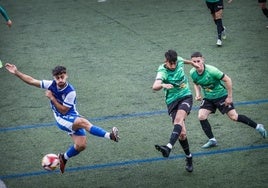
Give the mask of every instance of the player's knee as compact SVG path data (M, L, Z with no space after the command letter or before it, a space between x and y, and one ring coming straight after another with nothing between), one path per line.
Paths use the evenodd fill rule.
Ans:
M76 150L80 152L86 149L87 146L86 143L81 143L83 144L78 144L80 145L76 144Z
M198 117L199 121L206 120L207 118L207 116L203 114L198 114Z
M76 119L74 123L74 125L80 128L81 128L81 124L82 125L84 120L82 119L84 118L79 118L81 117L77 118Z
M88 131L91 127L91 125L87 119L83 118L79 117L81 118L77 118L74 123L75 128L83 128L87 130Z
M228 116L230 117L229 118L233 121L237 121L238 117L238 114L232 114Z
M186 129L182 129L182 130L179 136L179 140L185 140L186 138Z
M177 124L182 125L184 120L182 117L177 116L174 120L174 124Z
M216 20L221 19L222 19L223 12L222 9L218 11L215 13L215 18Z
M185 140L187 136L186 133L181 133L179 137L179 140Z
M260 5L261 9L265 9L266 7L266 3L260 3Z
M87 141L85 136L79 136L75 138L74 137L74 142L75 142L74 146L76 150L80 152L86 149L87 145Z

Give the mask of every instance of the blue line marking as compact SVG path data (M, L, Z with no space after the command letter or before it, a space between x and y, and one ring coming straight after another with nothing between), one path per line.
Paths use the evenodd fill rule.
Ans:
M156 162L158 161L171 160L183 158L186 156L181 154L179 155L173 155L168 158L159 157L143 159L118 162L99 164L76 167L71 167L66 169L65 172L73 172L89 170L101 169L108 168L124 166L139 164ZM218 150L209 151L193 153L193 156L196 157L208 156L210 155L223 154L242 151L256 150L259 149L266 149L268 148L268 144L264 144L262 145L248 146L242 147L230 148ZM51 174L60 173L59 169L52 172L44 171L40 171L24 173L16 174L4 175L0 176L0 179L11 179L29 177L44 175Z
M161 110L157 111L145 112L128 114L109 116L104 116L90 119L91 122L96 122L112 120L124 119L128 118L139 117L143 117L159 115L166 113L167 113L167 110ZM22 125L14 127L2 128L0 129L0 133L3 132L14 131L27 129L36 128L40 128L44 127L55 126L55 122L51 122L51 123L38 124L32 125ZM261 99L259 100L239 102L234 103L235 106L248 105L254 105L259 104L268 103L268 99ZM191 110L198 110L198 107L196 106Z

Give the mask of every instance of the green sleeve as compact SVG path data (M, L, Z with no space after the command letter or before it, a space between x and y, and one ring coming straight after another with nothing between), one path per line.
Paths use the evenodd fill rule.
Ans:
M6 21L10 20L10 19L5 10L0 6L0 12Z
M193 82L196 83L195 75L194 74L196 70L195 68L191 68L190 72L190 76Z
M211 71L212 69L211 74L212 74L214 78L221 80L223 78L224 74L224 73L217 68L212 66L210 66Z
M184 59L182 57L178 56L177 59L177 61L184 61Z

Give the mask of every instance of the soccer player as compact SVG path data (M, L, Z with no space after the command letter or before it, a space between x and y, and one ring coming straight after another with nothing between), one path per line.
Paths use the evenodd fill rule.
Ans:
M103 129L91 123L85 118L80 116L76 108L76 92L74 88L67 80L68 76L66 68L63 66L57 66L52 70L53 80L38 80L30 76L19 71L15 65L7 63L5 66L7 70L11 73L15 75L23 81L28 84L40 88L45 89L45 95L50 101L51 108L53 112L58 127L62 130L67 132L71 137L74 143L64 154L62 153L59 154L60 163L60 167L61 173L64 173L66 163L68 159L77 155L86 148L86 131L95 136L103 137L114 141L118 142L119 138L118 133L118 129L115 127L113 127L111 133L107 132Z
M188 79L185 75L183 68L184 64L193 64L191 61L185 60L177 56L177 52L173 50L168 50L165 54L165 60L164 64L160 65L158 69L156 78L153 84L152 88L154 91L158 91L162 89L165 91L165 95L166 97L165 101L167 105L168 110L168 114L171 116L173 125L173 130L170 137L169 143L166 145L155 145L155 148L162 153L163 157L168 157L171 151L177 140L178 140L184 151L186 156L186 170L189 172L193 172L192 155L190 151L188 142L186 132L185 120L190 112L192 107L193 99L191 91L189 87Z
M258 0L258 2L262 11L264 15L268 18L268 10L266 6L266 0ZM268 26L265 27L268 29Z
M191 69L190 72L191 77L194 83L195 95L196 93L195 100L202 100L201 91L201 87L203 92L204 97L201 103L200 108L198 112L198 118L200 122L202 128L204 132L209 139L207 143L202 146L202 148L208 148L216 146L217 142L214 136L209 122L208 117L211 113L215 113L217 109L223 114L227 113L227 115L231 120L243 123L253 128L260 133L263 138L267 138L267 132L262 124L258 124L245 115L238 114L235 109L233 102L232 81L230 77L215 67L211 65L205 64L204 58L200 52L196 52L191 55L191 60L199 66Z
M225 27L223 25L223 20L222 22L223 15L223 11L224 7L223 0L206 0L206 4L211 13L213 19L215 24L216 24L217 30L217 40L216 45L218 46L222 46L222 39L226 39ZM233 0L228 0L228 3L231 3L232 1Z
M6 21L7 26L10 27L12 26L12 22L9 17L7 13L4 8L0 6L0 12Z

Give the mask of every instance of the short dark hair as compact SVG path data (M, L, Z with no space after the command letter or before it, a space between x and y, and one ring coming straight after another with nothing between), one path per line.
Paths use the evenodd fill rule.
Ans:
M177 52L173 50L169 50L165 53L165 57L168 62L177 62Z
M191 58L196 57L203 57L201 53L202 52L194 52L191 56Z
M56 66L52 71L52 75L55 76L65 73L66 73L67 70L66 67L62 66Z

